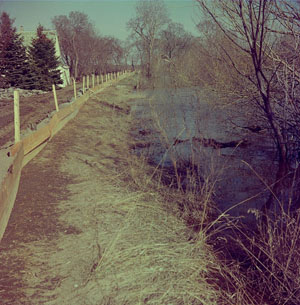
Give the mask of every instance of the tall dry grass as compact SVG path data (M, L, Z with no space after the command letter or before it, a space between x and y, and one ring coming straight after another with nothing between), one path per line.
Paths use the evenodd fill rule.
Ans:
M239 247L249 261L249 265L246 269L249 278L249 282L253 280L254 286L260 295L265 297L269 304L281 304L296 305L300 303L300 242L299 238L300 228L300 211L295 206L299 191L298 187L299 181L297 176L298 164L293 174L286 177L285 187L281 192L285 195L281 197L274 195L276 199L276 203L273 208L268 211L267 215L261 213L261 211L252 211L256 216L258 225L256 231L246 233L238 228L239 236L236 240ZM271 189L267 184L267 188Z
M217 263L218 269L211 268L212 280L213 285L217 286L219 294L218 304L243 304L258 305L275 304L300 305L300 299L300 214L299 210L291 212L292 201L296 199L293 195L297 186L296 180L289 180L286 192L290 194L287 205L279 201L276 213L270 212L267 220L268 226L266 231L260 226L261 218L259 211L251 211L257 214L257 224L250 228L240 223L238 219L228 216L229 210L245 203L240 201L235 207L231 207L226 211L217 215L214 203L214 190L218 180L226 168L226 164L220 165L215 159L208 162L211 166L204 171L197 164L197 155L204 153L200 147L192 146L190 160L187 162L181 159L174 148L174 138L170 138L167 126L168 122L166 118L162 120L160 110L151 104L153 127L158 131L161 143L169 157L173 167L173 179L161 179L165 171L156 169L160 174L159 181L168 183L169 190L167 200L172 199L172 194L180 200L174 200L179 208L179 214L189 228L191 228L208 243L213 245L214 253L218 259ZM181 125L182 129L175 137L179 139L184 130L190 136L187 125ZM172 108L168 112L169 119L174 119ZM265 182L266 190L272 189ZM157 168L164 163L163 158Z
M225 245L218 245L219 252L219 261L222 267L220 275L223 281L221 285L224 304L248 304L255 305L278 304L298 305L300 298L300 271L299 267L300 257L300 248L298 235L300 230L299 214L295 217L289 217L277 219L276 221L269 219L272 224L267 231L251 231L241 227L231 222L230 228L232 235L224 237L224 241Z
M120 141L116 141L111 145L112 134L109 133L101 138L102 152L105 146L109 146L109 158L118 161L108 167L106 172L102 168L102 173L106 175L107 189L113 196L94 213L104 213L114 221L114 215L122 215L121 220L115 223L115 230L107 245L100 252L99 258L93 266L90 276L86 282L83 293L88 296L85 304L136 304L217 305L219 300L219 289L214 284L210 270L219 270L213 253L206 241L205 235L198 231L193 230L195 224L189 225L179 216L185 213L181 206L185 206L188 202L186 194L179 189L163 183L165 174L161 168L149 164L146 155L135 156L129 149L134 146L135 140L129 137L130 131L136 123L125 111L116 111L117 107L125 107L125 97L121 98L117 96L109 95L109 99L105 103L106 108L110 115L111 130L117 127ZM126 85L134 87L134 79L117 83L120 88ZM132 96L128 93L126 98L129 106L136 94ZM119 88L110 88L114 93ZM116 107L108 107L108 102ZM101 232L101 223L97 228Z
M229 234L224 234L222 243L215 243L215 249L218 249L218 260L221 265L222 293L223 304L279 305L280 304L296 305L300 304L300 243L299 239L300 227L300 210L294 208L293 201L297 199L298 190L297 185L298 184L296 175L294 175L291 182L291 177L287 178L287 184L283 192L289 195L280 200L277 196L277 204L273 209L268 211L267 218L265 221L265 215L259 210L248 210L256 216L257 225L253 225L252 227L246 226L224 215L226 211L220 215L217 219L223 216L223 229L226 225ZM208 233L208 239L211 240L211 235L220 237L220 234L216 234L215 229ZM272 188L265 183L267 190Z

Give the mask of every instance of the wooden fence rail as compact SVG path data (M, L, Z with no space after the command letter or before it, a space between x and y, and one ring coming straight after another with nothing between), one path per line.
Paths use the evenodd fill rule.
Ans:
M76 81L73 82L74 88L74 93L75 101L66 107L59 110L58 102L56 97L55 86L53 90L55 105L57 111L53 116L48 124L40 128L36 131L21 139L20 132L19 103L19 96L18 92L14 94L15 124L15 144L6 151L5 169L7 169L5 173L1 176L1 165L0 170L0 193L0 243L4 234L16 197L19 185L22 168L35 156L39 153L57 132L64 127L66 123L76 116L79 110L92 94L99 93L111 84L109 81L103 82L104 77L107 81L107 74L103 76L101 74L101 84L88 91L85 90L85 78L83 78L83 92L87 92L78 98L77 99L76 86ZM127 73L122 72L121 74L125 77ZM94 76L93 79L93 88L94 86Z

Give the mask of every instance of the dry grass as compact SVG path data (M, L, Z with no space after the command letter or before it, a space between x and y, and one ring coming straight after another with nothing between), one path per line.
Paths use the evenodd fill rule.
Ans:
M183 213L178 207L180 202L186 202L185 195L161 183L161 172L147 163L146 157L133 155L128 149L135 142L128 136L128 132L132 127L132 117L118 108L127 109L131 106L124 100L131 98L129 92L127 98L120 99L117 93L113 98L111 93L118 88L112 88L100 97L106 101L105 108L111 113L108 119L103 117L103 132L100 138L101 144L100 155L101 165L95 164L90 160L97 172L101 166L101 173L106 175L106 184L105 203L100 206L95 206L94 215L106 214L108 218L104 221L113 224L117 219L113 216L117 214L122 221L115 223L115 230L107 244L101 243L101 253L92 268L89 276L79 294L86 295L86 304L174 304L182 305L201 304L209 305L218 304L219 294L218 289L213 286L210 271L218 269L212 250L207 244L205 235L200 232L194 233L193 226L189 228L184 220L177 216ZM118 86L133 86L135 79L119 82ZM104 224L98 221L95 225L100 235ZM115 165L105 162L113 158ZM112 135L118 127L120 133ZM109 107L109 103L115 107Z
M294 176L284 191L290 195L284 200L276 197L277 202L275 207L269 210L267 216L260 211L252 209L249 211L255 214L257 222L257 226L254 225L250 228L242 225L223 215L224 223L230 231L230 235L226 234L224 237L225 245L218 245L219 253L219 262L222 266L220 274L223 280L222 291L222 296L223 304L241 304L262 305L277 304L298 305L300 301L300 244L299 240L300 228L300 211L293 208L294 195L298 193L296 177ZM270 189L266 182L266 189Z
M137 195L136 203L128 213L122 226L111 241L110 245L105 251L97 267L95 275L98 285L92 289L100 290L103 300L98 304L217 304L217 296L208 283L209 273L209 265L213 265L213 259L210 255L203 239L188 241L188 233L185 225L160 207L161 203L155 201L153 194L148 201L142 200Z
M189 165L194 163L197 154L203 154L200 148L192 150L191 161L185 169L182 161L174 151L173 143L174 139L170 139L167 131L168 117L162 120L160 110L151 105L154 128L158 131L162 145L167 148L172 162L174 179L169 180L169 187L161 186L163 172L156 168L154 174L150 175L158 181L156 188L162 195L168 211L170 207L169 203L173 202L175 206L179 207L175 213L180 216L188 227L197 231L199 235L196 243L191 245L197 251L199 243L206 246L208 242L216 245L215 249L210 248L208 255L215 264L206 264L207 272L214 278L209 282L216 284L213 289L217 289L218 300L216 304L232 304L237 305L244 304L255 305L278 304L298 305L300 301L300 243L298 238L300 231L300 213L291 214L289 209L283 209L284 204L279 202L279 214L270 216L268 220L269 226L267 231L244 228L238 224L237 219L229 218L226 211L213 220L213 203L214 187L218 178L226 168L226 164L219 166L217 161L211 160L212 167L200 174L204 175L199 180L199 168L194 168ZM183 177L182 172L184 172L185 183L188 182L188 187L183 187ZM168 109L167 116L172 116L172 109ZM188 133L187 125L181 127ZM290 185L295 188L296 183L291 181ZM183 247L189 253L193 250ZM167 304L163 298L160 304ZM143 185L148 185L148 181L144 181ZM292 197L288 200L291 204ZM199 281L194 277L194 282ZM236 205L242 205L242 201ZM290 193L294 192L291 188ZM177 137L180 138L180 132Z
M193 223L188 228L186 220L178 217L189 214L180 208L181 203L184 207L193 196L188 199L184 193L162 183L160 170L149 165L143 156L137 157L129 150L134 141L129 132L135 124L129 112L133 100L140 96L136 92L132 93L135 78L128 78L106 89L103 93L91 97L90 101L84 105L77 117L64 128L32 163L27 177L32 175L35 179L23 196L31 204L33 213L24 218L16 217L11 230L18 230L22 243L13 244L13 252L3 252L8 272L3 271L4 277L0 289L2 304L64 304L97 305L150 304L187 305L194 304L217 305L220 293L219 288L215 286L211 270L219 274L218 265L211 248L207 245L206 238L202 231L195 233ZM24 240L24 230L29 227L28 218L32 227L32 241ZM20 281L6 279L12 272L21 276ZM49 169L55 173L44 179L39 178L40 173L47 173ZM35 189L36 197L32 201L31 187ZM28 211L27 206L20 206L19 215L23 215L22 208ZM44 203L49 207L49 213L45 214ZM38 221L39 226L31 219L35 216ZM39 227L51 229L42 231ZM19 266L24 262L24 268Z
M230 304L235 305L239 304L260 305L281 304L298 305L300 298L300 273L299 269L300 255L300 246L298 236L300 230L299 219L299 215L295 218L289 218L285 225L280 225L276 224L265 233L259 232L250 232L231 223L231 230L232 234L231 238L225 237L223 246L219 245L220 250L218 263L221 265L219 277L222 280L219 282L222 289L222 296L219 304Z
M211 248L207 245L205 235L200 232L195 234L191 225L190 229L184 220L179 218L178 203L185 199L183 195L159 183L152 174L156 170L139 158L131 155L127 161L130 166L130 170L121 174L111 176L114 185L123 185L125 180L128 187L129 199L116 202L110 201L120 211L126 211L122 224L118 229L105 249L97 265L94 275L97 285L92 281L87 286L90 295L101 295L102 299L98 304L207 304L218 304L219 293L212 284L211 270L219 269Z

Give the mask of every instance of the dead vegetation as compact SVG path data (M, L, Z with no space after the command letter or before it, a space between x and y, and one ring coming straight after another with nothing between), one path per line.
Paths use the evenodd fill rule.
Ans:
M1 246L0 296L3 304L125 304L249 304L253 305L270 304L296 304L299 292L295 281L299 254L298 235L300 225L287 215L278 230L277 223L273 225L262 240L260 233L250 240L245 230L238 226L233 218L228 218L226 212L216 217L213 207L213 185L221 169L210 169L201 181L201 188L181 188L164 177L169 174L148 163L146 155L135 156L130 149L137 144L130 131L137 127L129 111L136 98L143 98L143 92L132 93L131 89L135 79L129 78L92 97L75 119L60 132L36 159L24 169L23 182L9 226ZM188 179L190 183L199 186L195 172L190 168ZM151 138L151 133L146 129L139 135ZM29 183L23 184L27 179L34 176L38 177ZM37 195L32 196L33 187Z
M214 281L211 270L218 272L218 264L202 230L195 233L192 225L188 227L184 217L188 218L189 213L179 209L179 202L186 202L185 195L161 183L159 170L148 164L144 158L133 155L129 147L135 143L129 132L133 124L131 115L128 110L136 97L142 98L142 93L132 93L134 78L128 78L108 88L102 93L91 98L73 121L68 124L24 170L23 179L29 179L31 175L38 175L34 187L37 195L32 202L31 195L33 185L28 185L19 193L10 223L1 245L1 269L3 274L10 270L0 283L0 294L3 304L156 304L218 304L219 294L218 288L214 288ZM22 223L18 221L30 200L35 208L29 211ZM17 238L22 238L27 221L32 221L32 228L28 228L24 242L11 242ZM50 180L45 176L50 168L57 172ZM46 182L40 189L38 180ZM48 209L46 214L43 205L47 205ZM45 229L41 233L39 225ZM61 193L55 189L66 190Z

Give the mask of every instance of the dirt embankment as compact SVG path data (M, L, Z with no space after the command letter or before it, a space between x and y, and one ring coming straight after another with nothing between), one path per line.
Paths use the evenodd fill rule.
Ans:
M90 98L75 119L68 123L47 145L44 150L23 169L18 196L5 234L0 246L0 304L79 304L110 304L217 304L217 294L207 282L209 266L214 261L202 238L194 236L191 243L191 232L182 221L177 218L175 204L164 202L163 189L155 188L156 181L151 180L152 168L131 153L129 147L135 144L129 133L135 127L129 110L136 98L143 98L142 94L133 92L134 79L128 78L108 88L103 92Z
M41 94L29 96L20 96L20 109L21 129L23 132L27 129L34 129L36 125L44 119L48 117L55 109L55 105L52 91L51 92ZM14 111L13 98L8 99L0 98L0 148L9 142L14 140ZM74 95L74 91L73 86L67 86L67 87L57 90L58 103L61 104L70 102ZM77 90L79 90L81 85L77 83Z

